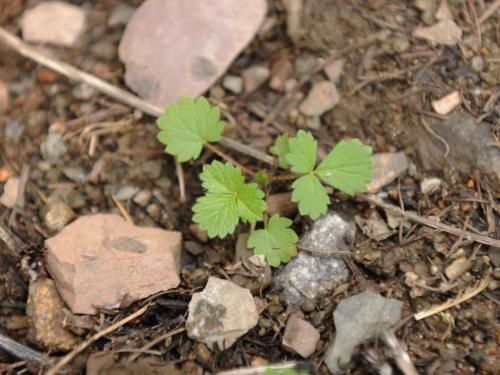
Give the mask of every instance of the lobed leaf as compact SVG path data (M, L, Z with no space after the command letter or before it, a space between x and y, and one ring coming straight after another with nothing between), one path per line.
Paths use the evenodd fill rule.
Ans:
M298 240L296 233L290 228L293 222L289 219L281 217L278 215L273 215L268 222L267 228L254 231L250 236L247 243L248 247L254 249L254 254L259 255L264 255L268 263L273 267L277 267L282 263L286 263L297 254L296 244Z
M205 142L215 142L220 140L224 125L220 118L219 108L215 106L211 106L203 96L195 100L188 97L183 97L175 103L167 105L165 109L165 114L159 117L156 122L160 130L157 136L158 140L166 146L166 152L176 156L180 162L198 158Z
M330 203L330 200L326 190L317 177L312 174L308 174L297 179L292 185L293 190L292 197L292 201L298 203L299 211L301 215L309 215L314 221L327 211L328 204Z
M364 145L357 139L352 140L339 142L336 146L319 165L316 170L316 174L324 181L337 189L342 191L348 194L353 195L358 192L364 192L372 179L373 171L372 147Z
M270 152L275 155L278 159L278 163L279 167L284 169L288 169L289 167L286 157L289 152L289 143L288 134L284 133L276 138L274 145L270 148Z
M311 133L300 130L297 134L297 136L289 140L289 152L286 156L286 160L291 166L292 172L299 173L309 173L313 171L316 163L317 153L317 143Z
M206 230L210 238L218 236L222 238L228 234L233 232L240 218L245 222L253 223L263 219L263 213L266 209L266 204L264 200L264 193L259 189L255 183L245 183L244 177L239 169L228 163L224 164L216 160L210 164L203 167L203 172L199 175L202 181L202 185L208 192L203 196L198 198L193 208L194 215L192 220L199 224L201 229Z

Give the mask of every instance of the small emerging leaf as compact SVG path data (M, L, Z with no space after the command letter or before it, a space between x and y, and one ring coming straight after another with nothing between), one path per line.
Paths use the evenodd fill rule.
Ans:
M262 185L266 185L269 181L269 177L267 173L264 170L260 170L256 172L255 176L255 180L258 184Z
M239 169L228 163L224 164L218 161L213 161L212 163L203 167L203 172L199 175L202 181L202 185L208 192L203 196L198 198L192 210L194 211L193 221L199 224L201 229L206 231L211 238L218 236L222 238L228 234L233 232L240 218L246 222L254 223L263 219L263 213L266 209L266 205L264 199L264 193L259 189L255 183L245 183L244 177Z
M247 243L249 248L254 248L254 255L264 255L268 263L273 267L277 267L282 263L286 263L297 254L296 245L298 238L295 232L290 227L292 223L291 219L284 218L274 214L268 222L267 228L254 231L250 236Z
M309 174L298 178L292 185L293 190L292 197L292 201L298 203L299 211L301 215L309 215L314 221L327 211L328 204L330 203L330 200L326 190L319 180L315 175Z
M286 157L287 162L291 165L292 172L299 173L309 173L313 171L315 167L317 155L317 143L311 133L300 130L296 137L290 139L288 143L290 151Z
M205 142L214 142L219 141L225 124L220 119L220 115L218 107L210 105L204 97L199 97L196 101L188 97L183 97L177 102L166 106L164 115L160 116L156 121L160 131L157 136L158 140L166 146L166 152L173 155L177 156L178 160L182 162L198 158Z
M264 375L309 375L309 373L305 371L301 371L292 369L291 368L283 369L279 369L267 368L263 374Z
M285 156L289 153L289 143L288 134L284 133L276 138L274 145L270 149L271 153L278 157L278 164L280 168L286 169L290 168Z
M316 173L321 179L337 189L351 195L360 192L366 191L367 184L372 180L373 161L371 156L372 150L371 146L364 145L357 139L339 142L320 164L316 170Z

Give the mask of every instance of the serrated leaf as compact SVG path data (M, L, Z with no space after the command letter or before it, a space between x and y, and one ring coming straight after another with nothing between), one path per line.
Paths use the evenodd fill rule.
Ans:
M238 223L238 213L237 200L234 195L217 193L207 193L206 195L198 198L192 209L195 214L192 219L194 222L198 223L201 229L207 231L209 237L213 238L218 236L222 238L231 233L234 232L235 228Z
M298 203L299 211L301 215L309 215L314 221L327 211L327 207L330 202L328 195L324 187L316 176L312 174L308 174L297 179L292 185L293 190L292 197L292 201Z
M316 170L316 173L321 179L337 189L346 193L352 195L358 192L365 192L368 184L372 180L373 168L372 149L370 146L364 145L357 139L339 142L335 147L320 164Z
M289 152L289 141L288 134L284 133L276 138L274 145L270 148L270 152L275 155L278 159L278 166L284 169L288 169L289 165L287 161L286 156Z
M245 183L244 177L239 169L228 163L224 164L216 160L210 164L204 166L203 171L200 175L202 181L202 185L208 192L203 196L198 198L193 208L194 215L192 220L199 224L201 229L205 230L211 238L218 236L221 238L234 231L239 219L241 219L246 222L254 223L263 219L263 213L266 209L266 205L264 199L264 193L259 189L255 183Z
M298 238L295 232L290 227L292 223L291 219L284 218L277 215L273 215L268 222L267 228L254 231L250 236L247 243L249 248L254 248L254 255L264 255L268 263L273 267L277 267L282 263L286 263L297 254L296 245Z
M289 152L286 156L286 160L291 166L292 172L299 173L309 173L313 171L316 163L317 153L317 143L311 133L300 130L297 134L297 136L289 140Z
M183 97L175 103L167 105L165 109L165 114L159 117L156 122L160 130L157 136L158 140L166 146L166 152L176 156L180 162L198 158L205 142L214 142L219 141L225 124L220 119L220 113L218 107L210 105L204 97L199 97L196 101L188 97Z

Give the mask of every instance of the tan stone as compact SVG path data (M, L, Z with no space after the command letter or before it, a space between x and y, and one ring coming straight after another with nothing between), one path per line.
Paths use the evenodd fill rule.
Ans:
M373 155L374 163L374 167L373 169L374 173L373 178L367 188L368 193L376 193L381 188L394 180L408 168L408 163L406 155L402 151L397 153L381 153Z
M47 240L47 266L56 283L58 289L62 297L74 313L89 314L96 314L100 308L110 309L124 306L158 292L176 287L179 283L181 236L179 232L165 230L157 228L143 228L130 224L117 215L111 214L98 214L81 217L66 227L57 235Z
M69 350L73 348L76 342L74 335L63 327L63 322L65 314L63 310L65 306L57 291L53 280L46 278L39 278L30 284L26 313L31 320L34 332L34 338L48 349L65 350Z
M312 325L297 314L293 314L289 319L286 326L282 342L284 346L291 349L303 357L306 358L313 354L316 348L316 346L320 338L320 334Z
M20 180L18 177L10 177L6 182L3 188L3 193L0 197L0 203L8 208L12 208L15 206L19 190Z
M61 46L69 47L74 45L85 29L86 23L86 14L83 8L61 1L47 1L39 4L24 13L21 21L23 38L28 41L39 43L46 43Z
M437 100L432 100L431 104L433 108L438 114L443 115L447 115L460 104L460 95L458 91L455 91Z

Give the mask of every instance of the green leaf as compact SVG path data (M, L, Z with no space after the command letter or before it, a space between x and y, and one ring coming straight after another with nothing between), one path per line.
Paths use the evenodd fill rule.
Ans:
M199 175L202 181L202 185L208 192L203 196L198 198L192 210L194 211L193 221L199 224L200 228L207 231L210 238L218 236L222 238L233 232L240 218L246 222L254 223L263 219L263 213L266 209L266 205L264 199L264 193L259 189L255 183L245 183L244 177L239 169L228 163L224 164L216 160L210 164L203 167L203 172Z
M291 165L292 172L299 173L309 173L313 171L316 163L317 153L317 143L311 133L300 130L295 138L291 138L288 143L290 151L286 157L287 162Z
M263 185L264 185L268 184L269 180L269 177L267 173L263 170L260 170L256 172L255 176L255 180L258 184Z
M364 145L357 139L339 142L335 147L320 164L316 170L316 173L321 179L337 189L346 193L352 195L358 192L364 192L372 179L373 171L372 147Z
M268 263L273 267L277 267L282 263L286 263L297 254L296 245L298 238L295 232L290 227L292 223L291 219L284 218L274 214L268 222L267 228L254 231L250 236L247 243L249 248L254 248L254 255L264 255Z
M274 145L270 149L271 153L278 157L278 166L284 169L288 169L289 165L286 159L286 156L289 152L289 143L288 134L284 133L276 138Z
M177 156L178 160L182 162L198 158L205 142L214 142L219 141L225 124L220 119L220 115L218 107L210 105L204 97L199 97L196 101L188 97L183 97L175 103L167 105L165 109L165 114L159 117L156 122L160 130L157 136L158 140L166 146L166 152L173 155Z
M327 208L330 201L326 190L316 176L312 174L308 174L297 179L292 185L293 190L292 197L292 201L298 203L299 211L301 215L309 215L314 221L327 211Z

